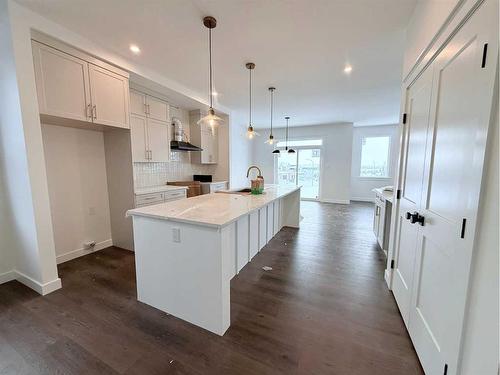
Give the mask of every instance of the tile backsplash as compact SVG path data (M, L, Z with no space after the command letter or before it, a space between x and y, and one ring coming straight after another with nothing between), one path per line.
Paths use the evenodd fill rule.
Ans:
M193 179L193 174L215 174L216 165L209 165L191 164L190 155L188 152L171 152L170 162L160 162L134 163L134 188L141 188L165 185L167 181L189 181Z

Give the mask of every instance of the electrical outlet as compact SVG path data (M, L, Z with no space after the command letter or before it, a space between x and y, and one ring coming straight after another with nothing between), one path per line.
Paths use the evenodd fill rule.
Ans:
M173 242L179 243L181 242L180 233L180 228L172 228L172 236Z

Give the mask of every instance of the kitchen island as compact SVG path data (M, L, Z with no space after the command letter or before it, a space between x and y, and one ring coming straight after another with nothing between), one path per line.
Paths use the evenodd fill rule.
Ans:
M137 289L138 300L222 336L230 325L230 281L267 243L283 226L299 227L300 217L300 187L281 187L274 185L266 187L263 195L253 195L228 191L198 196L182 200L129 210L126 215L132 216L135 248Z

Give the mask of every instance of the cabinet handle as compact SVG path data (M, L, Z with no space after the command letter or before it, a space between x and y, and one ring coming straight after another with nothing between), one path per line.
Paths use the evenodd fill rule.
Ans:
M144 103L143 106L145 107L143 109L145 114L147 114L147 104Z
M97 119L97 114L96 105L93 105L92 109L92 113L93 119Z
M153 157L151 156L153 155L152 150L149 150L150 155L150 159L151 161Z
M89 117L91 119L93 118L92 113L92 111L91 104L88 104L86 109L86 113L87 117Z
M149 116L150 112L150 106L148 103L147 108L148 112L147 112Z
M145 150L145 159L148 160L149 159L149 155L148 150Z

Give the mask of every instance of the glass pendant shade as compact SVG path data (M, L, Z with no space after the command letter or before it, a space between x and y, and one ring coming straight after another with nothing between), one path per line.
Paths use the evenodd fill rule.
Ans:
M261 135L252 128L254 127L250 125L247 129L246 134L247 139L251 140L252 139L256 136L260 136Z
M273 135L271 133L269 137L265 142L266 143L270 145L272 145L276 142Z
M210 108L207 115L202 117L201 119L197 121L197 124L201 126L209 126L212 131L213 132L215 128L219 125L220 125L224 124L224 120L220 117L216 115L214 109Z

